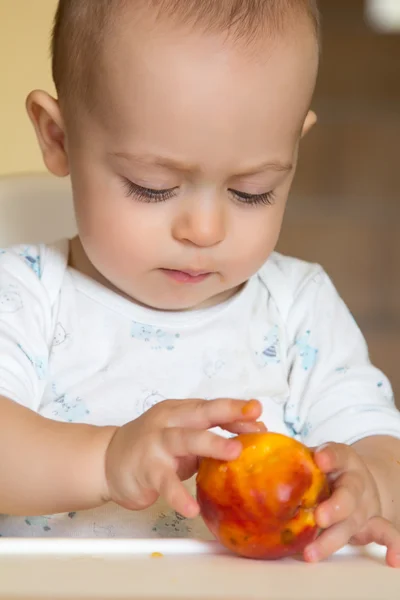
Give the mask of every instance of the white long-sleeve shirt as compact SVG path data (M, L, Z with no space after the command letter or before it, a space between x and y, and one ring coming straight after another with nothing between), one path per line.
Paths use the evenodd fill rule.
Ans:
M325 273L319 266L274 254L238 294L223 304L202 310L178 312L165 312L142 307L93 281L68 266L68 241L50 246L17 246L0 253L0 394L51 419L100 425L121 425L136 418L163 399L231 397L241 399L257 398L263 404L263 420L269 430L293 436L312 447L328 441L350 443L374 434L400 437L400 414L395 407L391 387L385 376L370 364L366 344L355 322ZM0 536L142 537L163 536L183 536L210 537L200 519L189 521L180 517L161 500L146 511L131 512L111 504L94 510L35 518L0 516ZM193 480L187 484L193 490Z

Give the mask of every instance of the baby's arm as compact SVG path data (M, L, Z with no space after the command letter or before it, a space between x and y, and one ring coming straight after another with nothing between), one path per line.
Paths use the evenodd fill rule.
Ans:
M0 396L0 421L1 425L0 446L0 513L12 515L41 515L82 510L96 507L102 504L107 496L107 486L105 476L105 454L116 427L97 427L89 425L64 423L49 420L22 406Z
M316 514L316 520L319 526L326 531L318 539L305 550L305 557L311 561L321 560L336 551L349 542L358 545L364 545L374 542L387 547L387 563L394 567L400 567L400 522L399 518L400 500L400 469L396 458L400 451L400 441L390 436L372 436L350 445L338 444L329 444L316 452L315 457L320 468L332 478L333 493L331 498L318 507Z
M316 459L320 467L332 477L334 492L331 499L321 505L316 514L317 522L326 532L305 552L308 560L320 560L351 541L357 543L378 542L388 545L388 562L394 566L400 566L400 532L395 529L400 525L400 414L395 406L392 390L386 377L370 363L365 341L348 310L324 272L315 272L300 288L288 318L291 343L289 350L291 391L292 397L286 408L286 419L307 445L314 447L325 445L316 452Z
M2 428L0 438L0 513L12 515L38 515L77 511L96 507L111 500L131 510L138 510L152 505L161 493L171 506L185 516L192 517L198 513L198 505L181 483L181 479L189 478L197 471L198 457L207 456L223 460L235 458L240 454L241 446L234 440L226 439L209 431L213 427L219 426L236 433L259 431L261 426L255 422L261 416L261 407L257 401L245 402L228 399L204 400L194 399L162 402L137 419L120 428L61 423L49 420L5 398L0 398L0 422Z
M51 421L38 415L48 381L51 376L49 356L54 334L54 321L52 297L57 297L58 291L52 277L47 276L48 265L56 280L63 278L64 270L60 266L60 274L43 246L18 246L5 251L0 250L0 513L16 515L46 514L98 506L102 502L105 491L104 468L104 456L108 442L114 433L114 428L102 428ZM56 260L62 262L61 255Z
M383 517L392 522L400 532L400 439L389 436L373 436L361 440L353 444L353 448L363 460L372 474L375 480L379 494L381 513ZM400 545L398 549L400 553Z

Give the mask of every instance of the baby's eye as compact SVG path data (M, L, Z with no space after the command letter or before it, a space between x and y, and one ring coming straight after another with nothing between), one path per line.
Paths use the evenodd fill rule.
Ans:
M257 205L273 205L275 198L275 192L271 191L261 194L250 194L230 189L229 191L234 195L239 202L252 206Z
M127 196L131 196L143 202L163 202L168 200L174 196L175 192L178 188L165 189L161 190L157 190L140 186L127 179L124 178L123 182L124 186Z

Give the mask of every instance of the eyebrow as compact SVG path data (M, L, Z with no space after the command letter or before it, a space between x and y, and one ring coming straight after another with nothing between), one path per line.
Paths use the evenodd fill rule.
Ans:
M165 157L149 155L137 155L125 152L113 152L109 154L114 157L130 161L134 161L156 166L163 167L182 172L192 172L198 170L198 166L191 164L182 162ZM285 163L278 161L268 161L266 162L244 171L235 175L237 177L256 174L267 170L271 170L279 172L291 172L293 168L293 163Z

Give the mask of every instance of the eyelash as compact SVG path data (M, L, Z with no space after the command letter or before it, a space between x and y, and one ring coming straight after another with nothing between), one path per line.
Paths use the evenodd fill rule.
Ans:
M140 186L127 179L124 179L124 186L128 197L136 197L140 202L155 203L164 202L172 198L178 188L174 188L166 190L156 190ZM275 194L273 191L255 195L228 189L233 194L234 194L239 203L249 206L263 205L268 206L273 205L275 198Z
M126 190L128 197L132 196L143 202L151 203L152 202L162 202L166 201L170 199L174 196L174 193L177 188L175 188L168 190L155 190L150 188L146 188L138 185L134 183L127 179L124 179L124 186Z
M255 195L251 194L247 194L243 192L233 191L235 190L228 190L232 193L238 198L240 203L245 204L249 206L255 206L260 205L269 206L273 204L275 199L275 195L274 191L267 192L262 194Z

